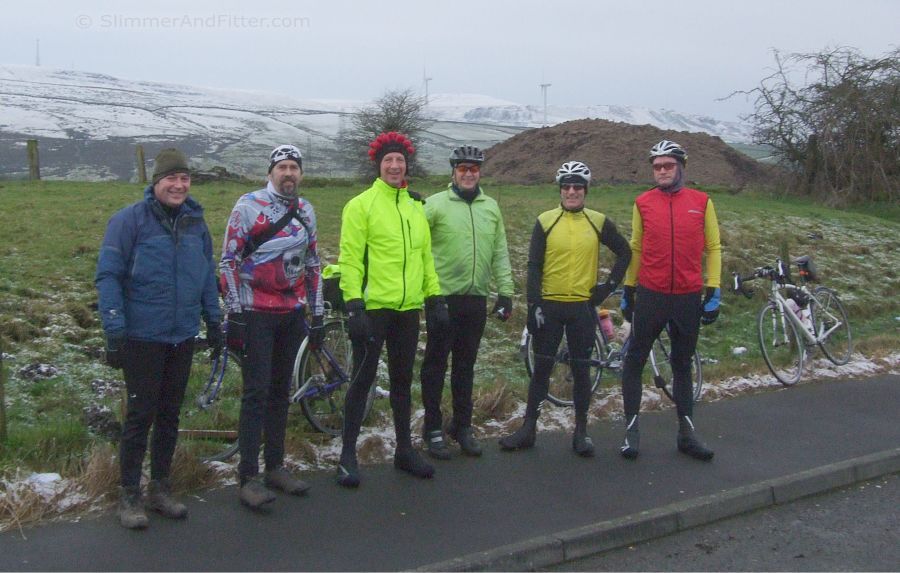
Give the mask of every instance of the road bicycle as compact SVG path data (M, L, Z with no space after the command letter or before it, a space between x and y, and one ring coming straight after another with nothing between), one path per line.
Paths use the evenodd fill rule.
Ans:
M760 278L768 279L771 283L767 301L759 313L757 325L761 352L770 372L783 384L789 386L798 382L801 378L807 354L813 347L819 346L827 358L836 365L846 364L850 359L852 351L852 337L846 309L834 291L822 285L810 290L810 283L818 280L816 268L809 256L803 256L791 261L797 265L801 281L799 286L793 284L788 268L779 257L775 261L775 265L759 267L747 276L733 273L735 292L752 298L754 290L745 288L745 283Z
M591 393L595 392L604 381L619 383L626 353L631 341L630 326L626 324L617 309L618 305L611 309L605 308L593 313L596 323L594 342L589 364ZM554 358L555 362L551 372L547 400L554 404L565 407L573 405L573 377L570 364L571 358L564 335ZM651 348L648 362L650 366L649 372L655 387L660 388L670 400L674 401L672 390L673 377L670 362L670 335L672 324L667 324ZM702 360L699 352L695 352L692 360L693 398L696 403L702 394ZM534 357L531 334L527 330L523 332L522 346L524 362L530 379L533 372ZM601 326L607 315L613 323L613 327L609 333ZM606 300L605 305L616 301L616 295L621 296L621 289Z
M204 351L209 347L205 338L195 340L195 360L182 406L179 433L182 444L189 446L200 458L211 461L225 461L238 451L238 426L242 391L241 356L230 349L218 356L208 357ZM352 347L347 330L342 302L326 298L323 343L319 349L313 350L309 345L309 338L304 338L294 361L289 398L291 412L299 408L314 430L338 437L342 428L345 396L351 382L352 362ZM368 415L373 405L376 388L374 383L367 396L364 417ZM227 330L227 320L222 327Z

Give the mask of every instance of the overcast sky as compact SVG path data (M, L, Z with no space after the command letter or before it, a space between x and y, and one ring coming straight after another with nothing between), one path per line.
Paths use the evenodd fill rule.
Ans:
M535 0L429 1L242 1L116 2L96 0L69 2L23 0L3 3L0 24L0 63L34 65L37 39L40 43L41 66L97 72L133 79L288 93L304 98L373 99L388 89L408 87L423 91L423 69L428 71L430 93L479 93L526 104L541 104L540 83L550 83L548 98L551 105L611 104L662 108L732 120L752 110L752 101L740 95L725 102L715 101L737 90L750 90L773 69L772 48L785 52L815 52L827 47L854 46L868 56L881 55L900 43L900 0L757 0L745 2L695 0L539 1Z

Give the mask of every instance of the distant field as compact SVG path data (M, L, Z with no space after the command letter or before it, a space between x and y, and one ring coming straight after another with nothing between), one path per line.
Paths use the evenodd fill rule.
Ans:
M103 440L85 429L84 408L97 400L91 381L115 379L119 374L100 364L99 353L103 343L100 324L90 306L96 299L93 278L98 250L107 220L114 211L141 198L141 187L122 183L0 182L0 337L5 355L10 442L0 450L0 479L21 468L76 473L86 452ZM721 224L724 255L724 287L733 272L772 262L784 247L794 256L811 254L827 284L837 290L847 304L858 349L868 354L897 351L900 339L900 226L896 207L867 209L873 214L830 209L800 200L748 194L735 195L711 189ZM527 381L516 351L525 316L524 287L528 241L536 215L559 202L555 187L494 186L487 183L484 190L499 201L505 217L517 290L513 319L505 324L490 320L476 375L481 392L503 384L523 400ZM704 371L709 383L730 375L765 371L756 343L755 316L762 303L761 294L751 301L723 292L722 316L714 326L703 329L701 347L705 356L718 360ZM365 186L346 181L317 181L304 191L317 210L322 255L327 259L337 256L342 205ZM245 186L212 184L194 187L193 194L204 206L218 252L228 214L237 198L251 189ZM640 187L591 188L587 206L606 212L626 236L630 236L631 205ZM56 366L59 373L45 380L29 381L18 371L37 362ZM416 183L413 188L428 195L442 189L445 182L438 178ZM750 350L738 359L730 351L738 345ZM118 401L108 398L104 403L115 410ZM603 255L607 270L612 257ZM301 440L309 429L300 429Z

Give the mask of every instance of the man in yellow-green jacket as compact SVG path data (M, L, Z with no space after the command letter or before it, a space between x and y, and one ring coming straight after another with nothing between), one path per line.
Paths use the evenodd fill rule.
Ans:
M449 321L446 304L442 295L431 250L431 236L420 196L408 190L406 179L408 158L416 151L411 142L402 134L391 132L381 134L370 144L369 155L380 175L369 189L349 201L343 209L340 245L340 285L348 316L348 328L353 347L353 365L352 382L346 394L342 450L337 472L337 482L344 487L356 487L360 484L356 447L368 394L375 377L382 346L387 343L390 382L390 397L396 436L395 467L421 478L431 478L435 470L412 448L410 427L411 409L411 386L419 329L419 312L424 303L428 329L446 329Z
M505 322L511 314L513 285L504 224L497 202L483 193L479 184L484 153L476 147L465 145L453 150L450 157L452 180L449 188L428 198L425 209L431 231L435 265L449 310L450 328L436 331L429 330L424 360L421 369L422 398L425 411L423 438L429 456L438 459L448 459L452 456L443 436L441 401L449 357L452 352L452 366L450 378L453 401L453 417L446 433L458 442L463 454L480 457L482 449L472 432L472 396L474 381L474 365L486 322L486 304L493 277L498 294L492 313Z

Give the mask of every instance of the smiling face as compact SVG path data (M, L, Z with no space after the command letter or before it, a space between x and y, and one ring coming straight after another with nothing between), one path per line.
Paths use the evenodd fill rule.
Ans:
M569 211L576 211L583 208L585 202L586 188L585 184L571 183L564 183L560 185L560 192L561 204L563 208Z
M160 203L168 207L175 208L184 203L187 198L190 188L191 181L189 173L173 173L159 180L153 187L154 196Z
M455 185L463 192L472 192L477 188L480 180L480 165L473 163L459 163L454 167L452 179Z
M294 160L283 160L274 165L268 176L269 181L273 184L278 193L285 196L292 197L297 195L298 188L303 176L301 167Z
M678 172L680 168L680 164L674 157L666 156L653 158L652 166L654 179L657 185L662 188L666 188L671 186L678 176Z
M406 160L403 154L399 152L389 152L383 157L380 164L380 178L392 187L397 188L401 187L405 179L407 165Z

